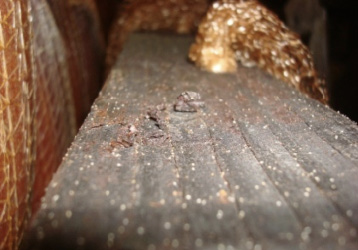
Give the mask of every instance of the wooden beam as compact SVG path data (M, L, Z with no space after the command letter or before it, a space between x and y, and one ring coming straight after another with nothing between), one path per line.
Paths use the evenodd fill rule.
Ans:
M28 249L256 249L357 249L358 207L358 126L347 118L313 100L307 98L288 86L257 69L240 68L236 74L217 75L201 71L188 62L186 56L192 38L180 36L137 34L131 37L62 164L49 186L40 209L22 247ZM196 112L175 112L173 106L177 97L186 90L200 93L205 105Z

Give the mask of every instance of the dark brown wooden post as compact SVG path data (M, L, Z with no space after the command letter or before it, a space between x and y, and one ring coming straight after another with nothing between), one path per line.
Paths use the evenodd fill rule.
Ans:
M187 37L159 35L137 34L131 37L67 155L49 186L40 211L37 215L23 245L27 249L256 249L357 249L358 207L358 125L328 107L308 98L257 69L240 68L236 74L216 75L201 71L188 62L186 56L191 39ZM195 112L175 112L172 105L181 92L192 91L200 94L206 105Z

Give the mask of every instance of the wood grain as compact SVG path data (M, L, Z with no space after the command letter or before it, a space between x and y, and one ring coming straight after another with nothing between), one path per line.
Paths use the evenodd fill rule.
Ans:
M161 35L137 34L131 37L86 120L58 171L49 186L41 207L23 245L23 249L269 249L357 249L358 207L358 127L347 118L315 101L308 98L257 69L239 68L236 74L216 75L201 71L188 62L186 56L191 41L190 37ZM197 112L174 112L172 104L183 91L199 92L206 105ZM156 119L150 119L147 112L162 104L167 108L156 113Z

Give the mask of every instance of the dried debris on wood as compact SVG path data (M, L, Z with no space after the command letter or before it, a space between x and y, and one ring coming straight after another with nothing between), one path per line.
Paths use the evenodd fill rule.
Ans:
M204 108L205 104L202 100L201 102L201 97L199 93L191 91L185 91L177 97L177 101L174 105L174 110L178 112L197 112L200 108Z

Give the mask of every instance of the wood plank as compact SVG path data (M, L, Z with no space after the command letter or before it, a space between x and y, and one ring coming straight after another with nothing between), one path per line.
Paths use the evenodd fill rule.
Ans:
M358 126L348 119L315 101L308 98L257 69L239 68L236 74L217 75L200 71L185 59L191 37L145 34L135 34L130 39L84 124L48 188L41 207L23 243L23 249L253 249L357 249L358 209ZM197 112L175 112L172 106L176 99L184 91L199 92L206 105Z

